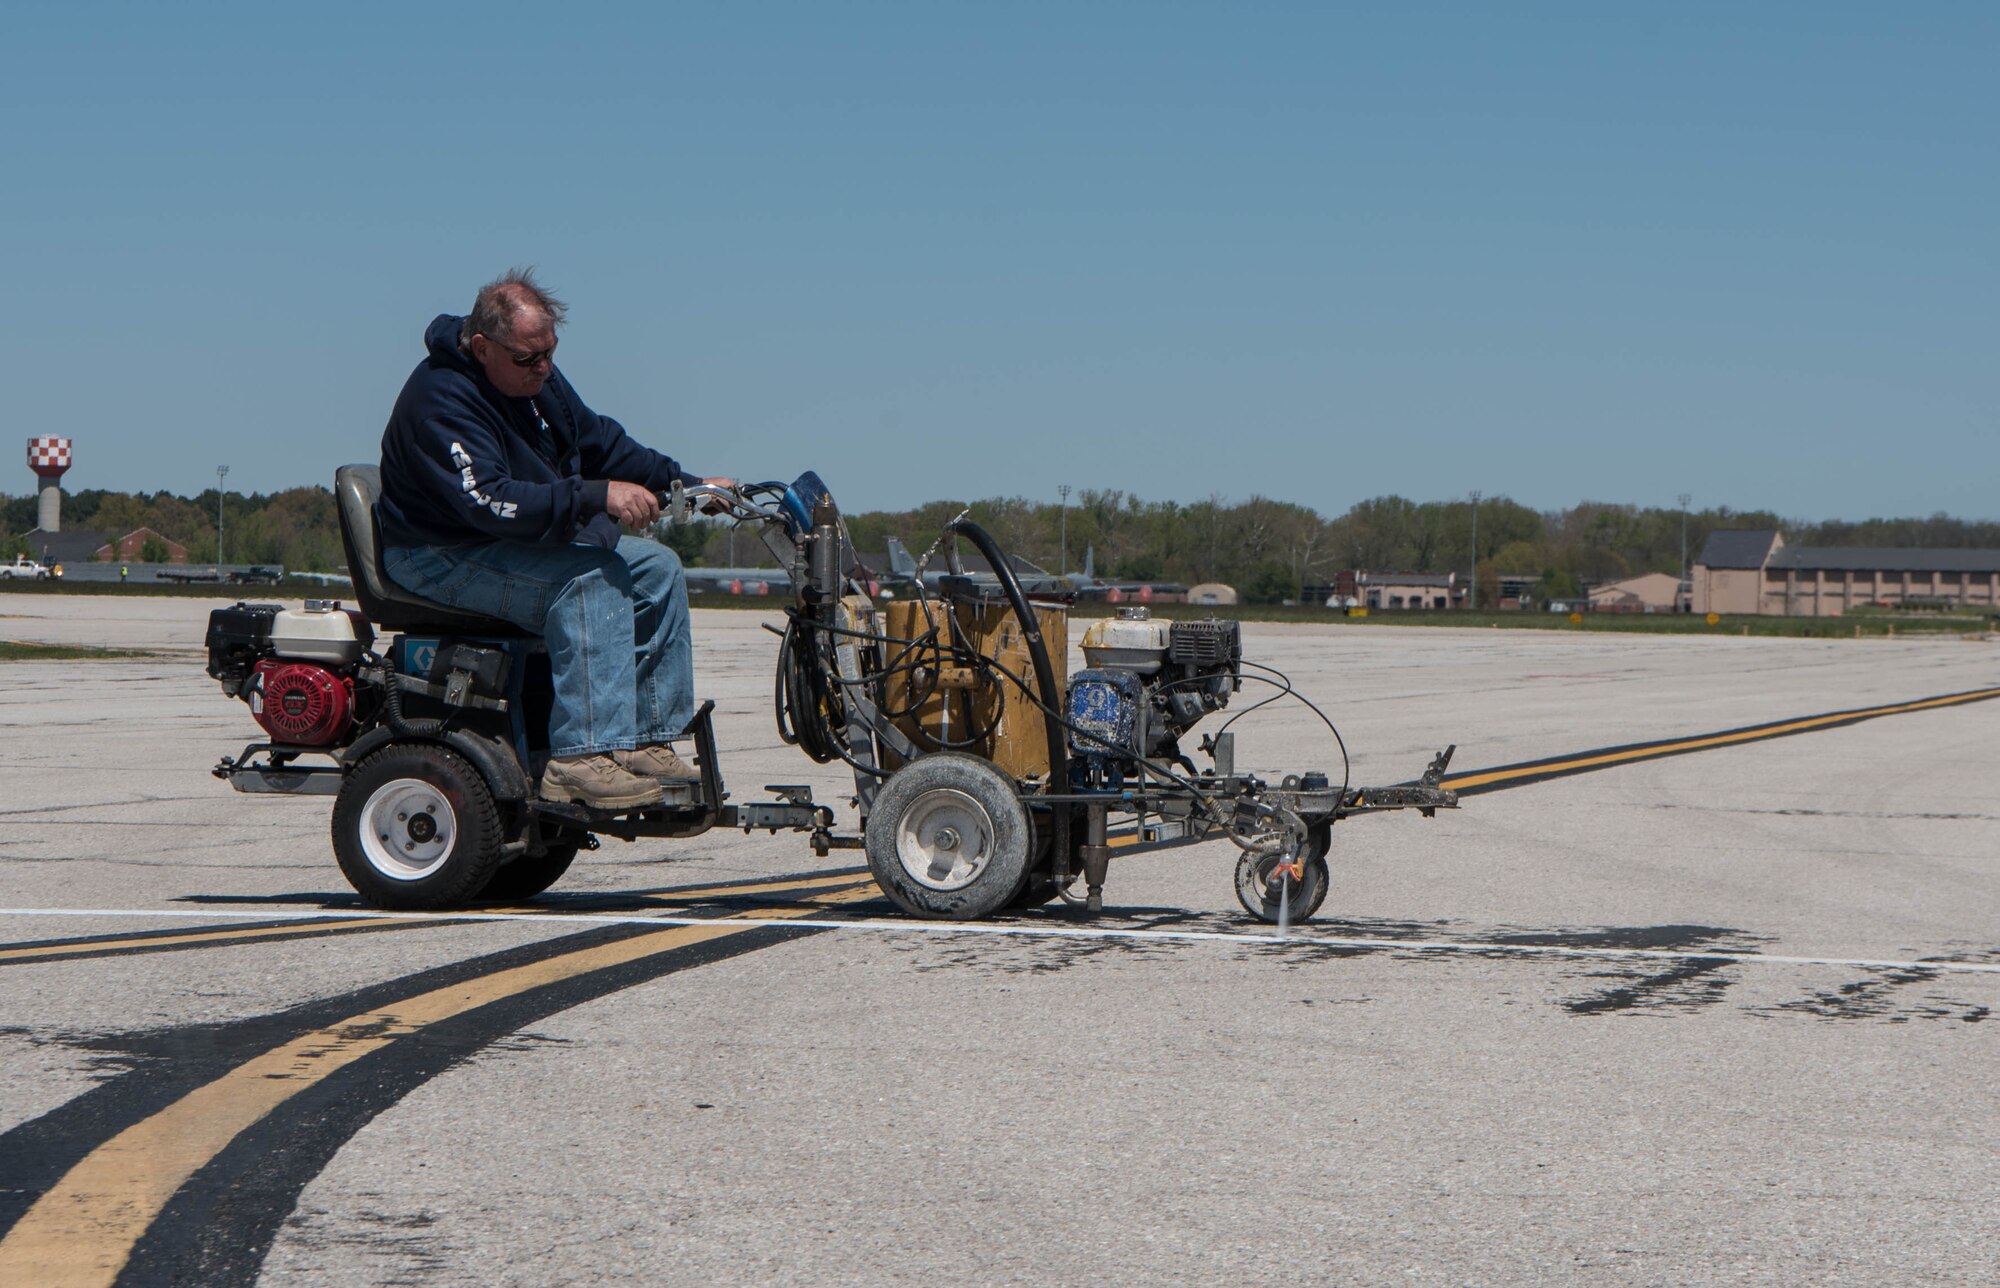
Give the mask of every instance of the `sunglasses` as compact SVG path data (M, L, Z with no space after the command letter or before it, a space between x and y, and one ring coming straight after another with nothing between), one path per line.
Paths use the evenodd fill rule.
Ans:
M483 336L492 344L507 352L513 365L523 368L530 368L545 360L551 361L556 348L554 342L546 348L537 350L525 350L517 349L496 340L490 336Z

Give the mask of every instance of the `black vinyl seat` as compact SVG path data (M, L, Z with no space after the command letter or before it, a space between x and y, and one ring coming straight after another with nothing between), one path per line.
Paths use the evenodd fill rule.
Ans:
M526 638L534 638L534 633L500 619L480 616L425 599L390 580L382 563L383 546L376 506L381 490L379 466L358 464L340 467L336 472L335 492L344 549L359 606L378 626L409 633Z

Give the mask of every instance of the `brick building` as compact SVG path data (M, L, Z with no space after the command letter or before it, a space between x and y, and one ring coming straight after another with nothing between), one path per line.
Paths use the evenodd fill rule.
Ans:
M147 539L157 539L166 551L168 563L183 564L188 561L188 552L186 547L146 527L141 527L101 546L95 552L95 558L102 561L139 561Z
M1894 607L1908 605L1964 607L1991 610L2000 607L2000 550L1903 548L1791 547L1773 530L1734 530L1712 533L1692 567L1693 612L1729 614L1839 616L1849 607L1872 604Z
M1323 602L1332 607L1358 606L1379 610L1415 609L1436 610L1464 607L1463 587L1455 573L1425 573L1389 571L1343 570L1336 573L1331 587L1309 587L1306 603L1318 601L1321 591L1327 591Z

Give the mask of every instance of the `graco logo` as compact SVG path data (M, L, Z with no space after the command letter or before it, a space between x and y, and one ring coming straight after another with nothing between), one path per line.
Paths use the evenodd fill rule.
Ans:
M404 661L403 670L405 674L427 677L435 660L439 644L437 639L417 639L405 637L403 655Z

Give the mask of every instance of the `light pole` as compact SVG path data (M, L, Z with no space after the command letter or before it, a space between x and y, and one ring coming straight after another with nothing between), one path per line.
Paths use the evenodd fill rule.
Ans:
M1470 492L1471 516L1471 577L1468 583L1467 598L1468 611L1476 609L1476 579L1478 555L1477 550L1477 507L1482 495L1479 490L1474 490Z
M1680 565L1680 579L1676 595L1676 611L1682 611L1683 605L1682 595L1684 590L1691 598L1691 589L1687 550L1687 509L1691 499L1691 494L1683 493L1677 496L1681 512Z
M223 501L224 481L230 468L227 464L218 466L216 471L218 480L216 569L219 574L223 559Z
M1061 499L1060 536L1060 575L1067 576L1067 556L1066 533L1067 499L1073 489L1067 483L1058 485L1057 490Z

